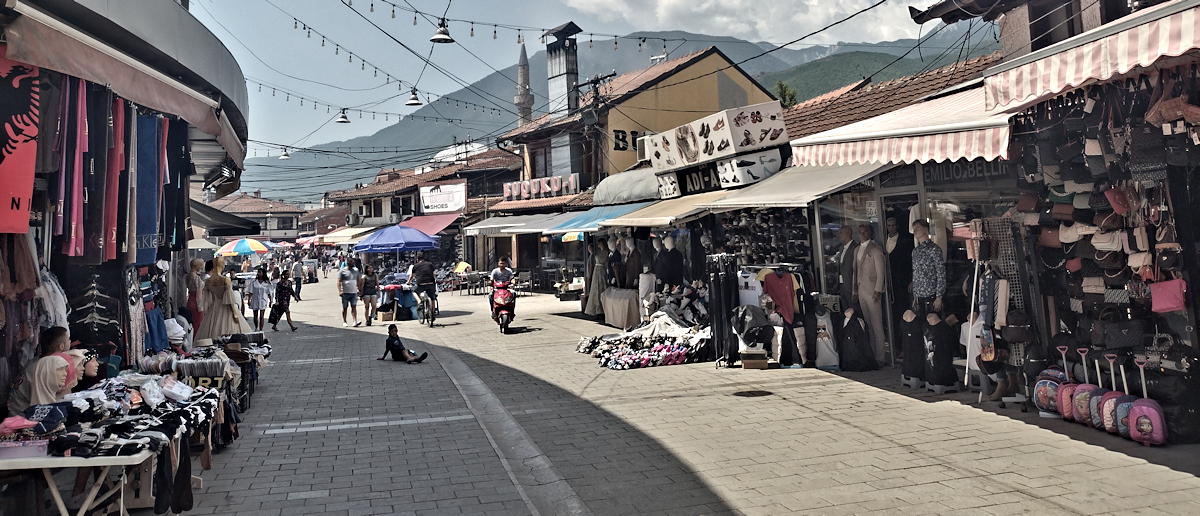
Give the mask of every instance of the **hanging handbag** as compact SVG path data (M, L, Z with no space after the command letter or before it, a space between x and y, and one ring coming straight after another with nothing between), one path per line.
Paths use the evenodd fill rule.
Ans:
M1093 277L1084 277L1082 284L1083 294L1103 294L1105 287L1103 278L1099 276L1095 276Z
M1140 163L1131 161L1126 167L1132 180L1141 182L1146 181L1161 181L1166 179L1167 167L1165 156L1165 151L1161 151L1161 159ZM1150 152L1146 149L1134 150L1132 154L1144 154ZM1142 159L1153 159L1148 157Z
M1106 286L1113 287L1123 288L1131 277L1133 272L1127 267L1124 267L1120 269L1106 270L1104 271L1103 280Z
M1103 230L1110 231L1119 229L1124 226L1122 216L1114 212L1097 212L1094 217L1093 224Z
M1173 279L1171 280L1156 282L1150 285L1151 292L1152 310L1157 313L1166 313L1184 310L1186 308L1185 303L1186 282L1181 279Z
M1091 181L1079 182L1081 181L1065 181L1062 187L1068 193L1073 193L1077 194L1082 193L1091 193L1094 188L1094 183Z
M1079 233L1078 229L1079 223L1071 225L1062 224L1059 228L1059 240L1063 243L1072 243L1077 242L1083 237Z
M1077 258L1070 258L1065 261L1065 267L1069 272L1074 273L1079 272L1082 267L1082 258L1075 257Z
M1083 258L1089 260L1093 260L1096 250L1091 243L1090 238L1084 238L1074 244L1071 250L1071 256Z
M1015 343L1026 343L1033 342L1035 339L1030 319L1026 312L1019 310L1012 310L1008 312L1006 324L1002 330L1002 336L1005 341Z
M1126 259L1124 254L1119 251L1104 251L1096 250L1093 260L1097 267L1107 270L1118 269L1126 267Z
M1120 241L1123 252L1127 255L1133 254L1137 251L1131 247L1129 239L1129 231L1120 231Z
M1156 232L1156 249L1167 249L1179 247L1174 226L1170 221L1158 228Z
M1172 248L1158 249L1156 253L1156 264L1158 269L1163 270L1172 271L1179 270L1180 264L1181 249L1177 247Z
M1059 228L1042 227L1039 236L1039 245L1043 247L1052 248L1060 248L1063 246L1059 236Z
M1153 266L1154 262L1153 256L1148 252L1137 252L1129 255L1128 260L1128 265L1132 270L1139 271L1141 268Z
M1027 192L1021 192L1016 208L1017 211L1023 213L1034 213L1038 211L1039 199L1037 195Z
M1145 336L1142 320L1130 320L1128 321L1120 321L1106 324L1104 328L1104 345L1105 349L1121 349L1142 346Z
M1118 318L1118 312L1116 308L1111 306L1105 306L1101 311L1098 318L1090 325L1090 344L1094 347L1104 347L1106 344L1106 330L1107 326L1116 322Z
M1066 258L1062 250L1058 248L1043 248L1039 254L1044 268L1048 270L1060 270L1065 266Z
M1098 251L1118 251L1122 249L1119 231L1110 231L1095 234L1090 237L1092 246Z
M1072 204L1074 208L1084 210L1091 209L1091 192L1083 192L1081 193L1075 193Z
M1052 206L1051 215L1055 220L1064 221L1073 221L1075 209L1072 204L1059 204L1057 203Z
M1036 213L1023 213L1023 225L1028 226L1038 226L1040 219L1040 214L1035 212Z
M1116 188L1110 188L1103 193L1111 206L1113 211L1119 215L1123 215L1129 212L1131 208L1126 197L1122 191Z
M1085 237L1091 235L1101 232L1099 228L1093 225L1089 222L1076 222L1074 225L1077 229L1078 232L1081 237Z
M1134 239L1134 245L1138 251L1145 252L1150 250L1150 247L1148 239L1148 232L1143 225L1133 229Z
M1123 288L1118 289L1114 288L1108 288L1104 294L1104 304L1128 305L1131 301L1129 292Z

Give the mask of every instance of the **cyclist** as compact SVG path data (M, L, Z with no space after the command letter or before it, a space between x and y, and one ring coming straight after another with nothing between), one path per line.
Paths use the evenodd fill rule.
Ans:
M438 314L438 307L436 281L434 268L432 264L426 261L424 252L418 251L416 254L417 263L413 265L407 283L416 286L413 290L414 295L419 299L422 292L426 293L432 301L434 309L434 315Z

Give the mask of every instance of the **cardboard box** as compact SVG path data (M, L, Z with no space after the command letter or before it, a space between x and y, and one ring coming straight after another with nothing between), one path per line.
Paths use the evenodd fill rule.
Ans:
M384 312L380 311L382 312L378 312L380 322L394 321L394 312Z
M740 354L743 369L768 369L768 362L765 352L744 352Z

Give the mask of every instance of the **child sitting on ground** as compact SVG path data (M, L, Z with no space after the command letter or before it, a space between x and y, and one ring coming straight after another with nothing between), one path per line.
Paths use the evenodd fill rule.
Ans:
M384 355L377 360L385 360L388 354L392 354L393 360L397 361L404 360L410 364L419 363L426 359L428 354L424 352L419 356L413 355L409 350L405 348L402 342L398 336L398 330L396 324L391 324L388 328L389 336L386 341Z

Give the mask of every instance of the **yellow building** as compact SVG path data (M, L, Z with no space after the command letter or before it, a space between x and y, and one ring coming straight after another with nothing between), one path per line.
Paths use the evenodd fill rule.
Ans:
M581 95L558 95L564 101L551 104L551 111L500 137L499 141L526 146L523 180L559 176L565 181L576 173L581 191L610 175L622 172L638 163L637 138L670 130L717 111L772 101L775 97L714 46L602 81L596 88L572 78L570 73L555 73L564 69L553 62L563 54L574 50L573 39L561 39L562 32L551 31L549 35L561 37L548 45L551 99L556 98L556 90L563 90L564 74L566 84L580 84ZM513 188L512 201L559 196L570 198L565 192ZM569 65L574 63L573 54L561 60ZM547 199L537 205L547 207Z

